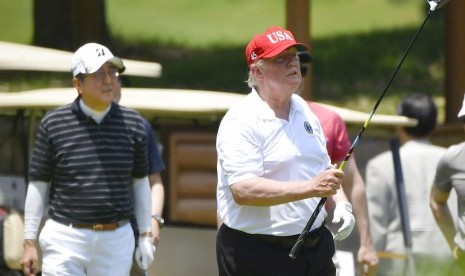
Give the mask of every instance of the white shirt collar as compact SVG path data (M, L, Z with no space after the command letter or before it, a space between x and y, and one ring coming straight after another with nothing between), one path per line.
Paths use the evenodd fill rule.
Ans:
M82 97L79 102L80 107L83 113L90 117L95 121L98 123L100 123L109 111L111 107L111 105L108 106L105 110L101 111L97 111L93 109L86 105L82 99Z

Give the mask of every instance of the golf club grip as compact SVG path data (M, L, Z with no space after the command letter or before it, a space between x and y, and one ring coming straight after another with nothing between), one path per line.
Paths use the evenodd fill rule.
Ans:
M300 249L305 241L313 224L325 203L327 199L326 197L322 198L321 198L316 208L312 214L304 229L297 240L290 252L289 255L290 258L295 259L300 250ZM341 164L338 169L343 170L345 166L353 151L353 146L352 146Z
M306 239L312 226L318 215L325 203L327 199L326 197L322 198L321 198L318 204L311 217L307 223L304 229L297 240L290 252L289 255L290 258L295 259Z

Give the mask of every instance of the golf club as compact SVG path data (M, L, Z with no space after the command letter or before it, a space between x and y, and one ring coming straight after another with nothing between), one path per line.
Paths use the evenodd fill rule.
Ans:
M414 257L412 249L412 235L410 225L410 220L409 215L403 175L402 164L400 156L400 143L398 138L391 138L390 144L393 160L396 191L400 214L401 224L402 231L407 260L403 275L415 275L415 266Z
M389 87L398 72L411 48L432 12L444 6L450 0L431 0L433 1L428 1L430 8L424 20L420 27L415 34L395 70L389 79L381 94L376 103L372 111L369 115L360 131L356 137L343 161L339 167L342 170L345 166L355 148L358 144L364 132L370 123L372 118ZM289 255L290 258L295 259L306 239L313 224L322 208L328 198L322 197L317 206L309 220L290 252Z

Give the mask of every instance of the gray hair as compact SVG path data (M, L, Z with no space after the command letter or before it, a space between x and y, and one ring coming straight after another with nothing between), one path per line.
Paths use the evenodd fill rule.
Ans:
M255 78L252 72L252 67L257 67L261 68L263 65L263 59L260 59L254 63L250 65L250 69L248 73L248 77L247 81L246 81L250 89L251 88L256 87L257 83Z

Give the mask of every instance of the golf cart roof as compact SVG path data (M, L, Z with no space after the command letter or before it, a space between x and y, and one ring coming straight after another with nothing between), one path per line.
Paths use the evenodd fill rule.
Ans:
M6 42L0 41L0 70L17 70L36 71L59 72L70 72L72 52L28 45ZM151 62L138 61L127 59L123 59L126 68L125 73L126 75L147 77L160 77L162 72L162 67L159 63Z
M162 117L192 119L202 119L214 121L219 120L233 104L242 99L246 95L235 93L214 91L198 90L174 89L148 88L122 88L122 95L121 104L139 111L139 112L148 117ZM50 88L18 92L14 92L0 93L0 112L24 109L29 110L46 110L67 104L73 101L77 95L75 88ZM367 113L324 104L328 108L338 113L344 120L348 124L363 124L369 115ZM370 125L402 125L407 126L416 124L416 120L414 120L401 116L375 114L371 121Z

